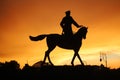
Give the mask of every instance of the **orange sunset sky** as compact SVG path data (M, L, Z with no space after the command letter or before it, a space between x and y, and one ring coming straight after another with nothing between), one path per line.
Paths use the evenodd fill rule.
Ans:
M86 39L82 41L83 43L79 53L83 61L88 65L99 65L101 64L100 59L100 52L105 53L107 56L108 67L112 68L116 68L120 67L120 0L0 0L0 62L10 61L11 60L15 60L19 62L21 67L26 63L30 65L32 65L37 62L44 59L44 52L47 50L46 39L42 40L43 41L34 42L29 40L29 35L36 36L40 34L47 34L54 33L61 34L62 30L60 26L60 22L61 20L65 15L64 11L68 10L71 10L71 16L75 19L78 24L88 26L88 33ZM55 66L56 65L70 65L73 55L74 52L72 50L68 50L57 47L50 54L51 59ZM75 32L79 29L74 26L72 26L74 32ZM80 64L80 63L76 57L75 62L76 64Z

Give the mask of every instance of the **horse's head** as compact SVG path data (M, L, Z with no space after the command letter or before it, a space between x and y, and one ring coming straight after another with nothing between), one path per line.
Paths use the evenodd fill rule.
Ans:
M88 27L82 27L78 30L77 34L82 36L83 39L86 39L86 35L88 31L87 32Z

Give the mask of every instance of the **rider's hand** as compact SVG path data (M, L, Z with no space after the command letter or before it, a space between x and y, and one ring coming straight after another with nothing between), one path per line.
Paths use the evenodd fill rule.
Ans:
M79 25L79 29L81 27L85 27L83 25Z

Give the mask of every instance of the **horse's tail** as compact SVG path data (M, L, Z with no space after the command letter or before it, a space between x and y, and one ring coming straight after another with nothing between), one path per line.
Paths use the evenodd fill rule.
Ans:
M43 40L47 35L39 35L35 37L31 36L29 36L30 40L35 41Z

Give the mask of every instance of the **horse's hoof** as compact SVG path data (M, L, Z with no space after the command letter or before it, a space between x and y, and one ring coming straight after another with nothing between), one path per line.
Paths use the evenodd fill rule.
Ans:
M82 62L82 66L86 66L83 64Z
M71 65L74 66L74 64L75 63L71 62Z
M54 64L51 64L51 66L54 66Z

